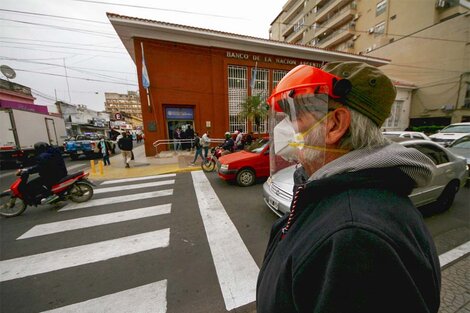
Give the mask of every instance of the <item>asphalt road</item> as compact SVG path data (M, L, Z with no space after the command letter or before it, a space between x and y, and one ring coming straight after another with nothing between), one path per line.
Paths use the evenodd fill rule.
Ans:
M254 286L256 271L260 267L271 224L278 218L267 209L262 199L262 183L244 189L220 180L215 173L191 172L136 181L102 183L97 188L93 199L82 207L65 203L58 208L47 206L29 209L21 216L9 219L0 219L1 242L0 269L0 311L4 313L13 312L41 312L64 307L81 312L100 312L104 303L115 306L112 312L165 312L254 312ZM443 214L427 216L425 220L435 240L440 254L470 240L469 210L470 189L466 188L459 192L453 207Z

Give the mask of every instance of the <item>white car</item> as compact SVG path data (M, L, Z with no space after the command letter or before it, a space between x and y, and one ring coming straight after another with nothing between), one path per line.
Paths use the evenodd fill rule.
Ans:
M455 155L445 148L431 141L423 140L415 140L397 139L398 142L406 147L415 148L430 158L437 165L437 171L431 182L427 186L414 189L409 197L416 207L418 207L435 202L436 211L444 211L450 208L459 189L465 185L468 176L466 160L463 157ZM279 216L283 215L289 211L293 195L293 174L295 170L295 165L283 169L274 175L268 178L263 185L263 194L264 200L267 205L273 212Z
M470 122L465 122L463 123L456 123L449 125L441 130L437 133L430 136L431 140L443 146L447 146L454 141L466 135L470 135Z
M391 137L397 137L402 138L417 139L430 140L432 139L425 134L421 132L409 131L385 131L381 133L386 137L390 138Z

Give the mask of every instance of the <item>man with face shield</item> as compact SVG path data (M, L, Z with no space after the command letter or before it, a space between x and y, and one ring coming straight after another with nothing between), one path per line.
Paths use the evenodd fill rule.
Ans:
M320 69L305 65L296 66L279 83L268 100L270 106L271 166L272 175L294 162L298 164L294 176L294 196L289 213L274 224L257 284L257 313L320 312L438 312L440 300L440 268L435 246L421 216L408 197L413 188L426 185L432 178L435 164L419 151L390 142L381 135L380 127L389 115L397 93L390 79L375 67L359 62L334 62Z

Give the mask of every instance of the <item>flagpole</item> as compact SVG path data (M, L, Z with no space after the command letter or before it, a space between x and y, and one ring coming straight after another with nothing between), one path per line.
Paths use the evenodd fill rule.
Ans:
M145 58L144 51L143 43L141 40L140 45L141 43L142 57L142 83L146 91L147 100L148 110L150 112L152 112L152 107L151 105L149 92L150 82L146 66L145 62Z

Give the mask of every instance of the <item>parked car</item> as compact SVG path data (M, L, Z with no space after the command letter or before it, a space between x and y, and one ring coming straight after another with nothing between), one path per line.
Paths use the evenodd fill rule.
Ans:
M452 124L444 128L437 133L430 136L431 140L436 142L444 146L447 146L455 140L460 138L466 135L470 135L470 122L465 122L463 123L458 123Z
M244 187L252 185L256 182L256 179L268 177L270 173L269 164L269 141L266 137L253 142L247 150L245 150L233 153L220 157L217 162L218 174L221 179L228 181L236 181L238 185Z
M88 158L99 157L102 155L99 149L98 144L100 140L100 136L93 134L86 134L84 135L77 135L74 140L69 140L65 142L65 152L69 155L72 160L76 160L83 155ZM115 152L116 143L110 140L106 140L110 143L112 153L116 153Z
M385 131L381 133L387 138L394 137L404 138L417 139L430 140L432 139L425 134L421 132L407 131Z
M420 140L394 139L398 142L408 148L415 148L430 158L437 165L437 171L433 179L427 186L414 189L409 197L414 204L418 207L435 202L435 206L440 211L444 211L450 208L457 192L465 183L468 176L466 161L461 157L456 155L438 144L431 141ZM268 207L275 213L280 216L289 211L292 199L293 181L293 174L295 170L295 165L286 168L280 171L273 176L269 177L263 186L263 194L264 200Z
M453 153L457 155L461 156L465 158L467 163L467 170L469 171L469 175L467 178L467 186L469 186L470 184L470 135L466 135L466 136L460 138L451 143L447 148L449 150Z

